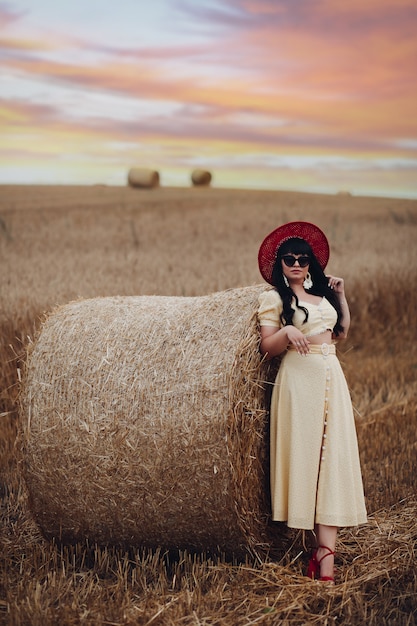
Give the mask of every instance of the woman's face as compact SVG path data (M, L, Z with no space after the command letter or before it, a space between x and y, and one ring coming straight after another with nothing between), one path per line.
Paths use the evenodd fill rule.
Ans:
M281 264L283 273L291 284L291 282L297 283L298 282L302 283L305 279L309 270L309 265L310 259L308 255L304 254L289 253L284 254L281 258Z

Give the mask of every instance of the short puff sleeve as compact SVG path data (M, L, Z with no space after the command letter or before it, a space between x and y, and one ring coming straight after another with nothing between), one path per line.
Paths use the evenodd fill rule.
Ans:
M258 319L260 326L270 326L281 327L282 323L280 318L283 308L281 297L276 290L268 290L261 293L259 297Z

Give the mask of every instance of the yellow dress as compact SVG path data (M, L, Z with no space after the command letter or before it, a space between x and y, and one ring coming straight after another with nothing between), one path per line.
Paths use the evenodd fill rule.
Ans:
M365 523L367 519L355 425L351 400L345 377L336 354L331 352L333 348L324 343L322 350L303 356L289 349L283 356L273 389L270 412L270 467L272 519L276 521L286 521L290 528L313 529L315 523L336 526L354 526ZM318 306L305 302L298 303L309 311L308 321L304 323L304 312L295 308L293 324L307 336L319 334L335 325L337 317L335 310L324 297ZM260 325L281 327L282 300L276 290L269 290L262 293L259 298L258 318Z

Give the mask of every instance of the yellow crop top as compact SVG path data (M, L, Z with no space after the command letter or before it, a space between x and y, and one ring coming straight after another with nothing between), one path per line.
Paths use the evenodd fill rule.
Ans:
M297 308L294 303L293 307L295 311L293 319L293 325L301 331L306 337L326 332L328 329L332 331L337 321L337 312L324 296L319 304L314 304L303 301L299 301L300 306L305 307L308 311L308 319L304 324L305 315L304 311ZM274 326L279 328L283 326L280 316L282 312L283 308L281 297L275 289L265 291L260 294L259 298L258 319L261 326Z

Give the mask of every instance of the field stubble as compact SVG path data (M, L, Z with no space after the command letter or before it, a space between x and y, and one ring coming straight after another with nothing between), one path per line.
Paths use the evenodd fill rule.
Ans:
M1 305L0 468L1 511L0 622L7 624L155 624L363 624L415 624L417 620L416 515L415 477L417 468L417 369L415 312L417 308L417 201L287 193L208 189L159 189L147 191L105 187L3 187L0 202ZM312 220L325 230L332 246L328 273L344 276L353 319L351 334L339 351L354 403L369 517L367 526L341 530L337 556L338 584L333 588L324 588L303 578L305 534L283 529L283 547L264 561L235 562L222 555L169 554L156 550L123 549L87 545L59 546L45 541L31 519L25 488L17 471L15 440L18 426L17 399L26 346L32 341L44 312L68 300L100 296L144 294L197 295L260 283L255 256L262 238L279 223L296 219Z

